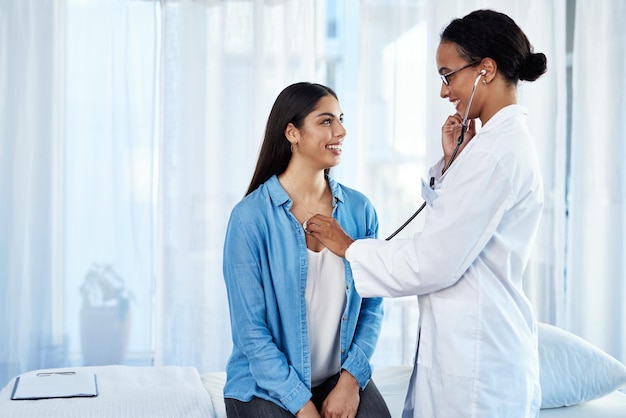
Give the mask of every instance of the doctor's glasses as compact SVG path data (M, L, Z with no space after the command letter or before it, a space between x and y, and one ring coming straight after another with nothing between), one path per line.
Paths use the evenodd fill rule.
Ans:
M447 86L448 86L450 82L449 77L456 73L457 72L476 64L477 64L481 61L480 60L476 60L474 61L469 63L461 67L444 74L440 74L441 79L443 83Z

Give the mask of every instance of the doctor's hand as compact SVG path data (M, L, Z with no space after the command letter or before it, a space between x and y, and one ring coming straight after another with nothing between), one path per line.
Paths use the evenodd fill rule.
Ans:
M333 253L340 257L345 257L345 253L347 249L354 241L350 236L346 234L339 224L334 218L325 216L320 214L316 214L305 222L305 232L317 239Z
M443 147L445 167L447 167L449 161L457 145L459 137L461 133L462 121L462 117L459 113L449 116L444 123L442 127L442 147ZM475 125L475 121L470 119L464 136L464 140L457 153L457 157L464 148L476 134Z

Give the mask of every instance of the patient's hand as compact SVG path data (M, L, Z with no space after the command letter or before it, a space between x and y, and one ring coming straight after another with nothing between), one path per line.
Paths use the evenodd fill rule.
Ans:
M345 232L334 218L318 214L317 214L306 221L306 227L305 231L317 239L332 252L341 257L345 257L345 252L354 240L349 236Z
M356 417L357 412L360 402L359 385L355 378L348 372L343 369L337 384L324 401L322 405L321 414L323 418L341 418L348 417L352 418Z
M319 413L313 402L310 399L296 414L296 418L321 418Z

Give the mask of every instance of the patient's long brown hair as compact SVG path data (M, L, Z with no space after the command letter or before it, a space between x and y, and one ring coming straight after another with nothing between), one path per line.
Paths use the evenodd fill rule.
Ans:
M286 169L291 157L291 145L285 136L284 132L288 124L292 123L298 130L302 127L305 117L317 107L320 98L331 95L337 99L336 93L330 88L320 84L305 82L299 82L286 87L278 96L270 112L267 123L264 138L255 170L248 189L246 195L251 193L272 176L282 174Z

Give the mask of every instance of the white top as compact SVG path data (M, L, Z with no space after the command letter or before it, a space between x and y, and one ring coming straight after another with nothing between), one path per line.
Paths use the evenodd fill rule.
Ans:
M318 386L326 379L340 371L340 324L346 301L344 264L341 259L325 248L319 252L308 250L309 260L306 290L305 296L307 308L307 319L309 340L311 355L311 380L312 387Z
M534 144L526 125L526 110L520 106L512 105L502 109L487 122L442 177L442 161L430 169L430 175L435 177L435 190L424 189L423 196L428 203L423 231L410 239L380 240L357 240L346 250L346 259L350 262L357 290L362 297L419 295L420 334L416 364L410 385L404 417L536 417L541 402L536 327L532 306L523 292L522 279L534 241L543 206L543 186Z

